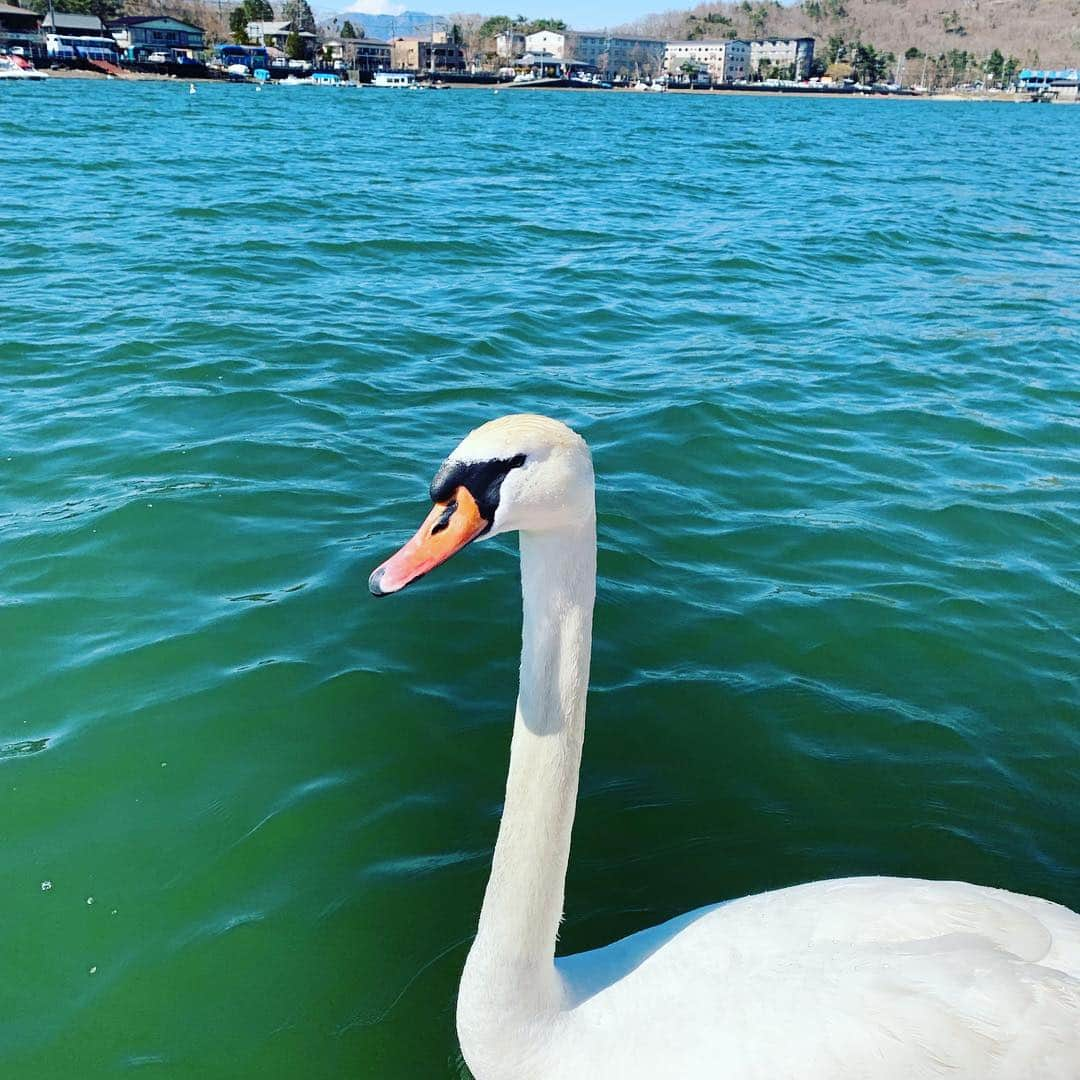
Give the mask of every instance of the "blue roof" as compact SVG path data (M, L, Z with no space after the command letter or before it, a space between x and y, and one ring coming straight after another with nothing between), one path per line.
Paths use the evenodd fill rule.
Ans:
M1080 69L1062 69L1058 70L1028 69L1020 70L1019 77L1022 79L1046 79L1077 80L1080 76Z

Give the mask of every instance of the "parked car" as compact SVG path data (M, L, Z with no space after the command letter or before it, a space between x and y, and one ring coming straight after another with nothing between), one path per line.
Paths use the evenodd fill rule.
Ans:
M167 54L163 52L153 52L148 57L148 62L164 64L169 62L169 58Z

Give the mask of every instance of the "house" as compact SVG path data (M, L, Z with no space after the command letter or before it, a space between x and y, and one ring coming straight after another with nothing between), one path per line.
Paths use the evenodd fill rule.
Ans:
M323 46L323 56L335 64L343 64L346 68L360 72L372 73L381 70L386 70L391 67L392 49L390 43L366 38L357 38L337 39L325 42Z
M392 62L395 69L409 71L465 72L466 68L466 60L465 49L460 45L445 41L445 34L436 34L433 39L425 39L417 37L398 37L392 43Z
M517 31L506 30L499 33L495 36L496 55L502 58L511 59L522 54L526 50L524 33Z
M567 46L567 35L556 31L545 30L525 35L525 51L534 55L548 54L560 60L569 59L569 52Z
M750 44L745 41L724 39L720 40L694 40L672 41L666 43L664 67L669 76L678 79L686 78L688 64L695 68L691 81L727 83L745 79L750 71Z
M43 16L41 26L45 39L48 56L53 59L64 60L88 59L114 62L118 59L115 41L97 16L53 11Z
M15 5L0 2L0 50L7 50L35 61L44 60L47 54L45 40L39 26L39 17L35 12Z
M66 36L93 37L106 37L106 28L101 19L94 15L87 15L57 11L50 11L43 16L41 22L41 28L44 33L51 34L62 34Z
M781 77L804 79L809 77L813 61L815 38L806 37L789 39L773 38L754 40L750 41L750 68L754 73L761 74L763 63L783 73Z
M136 16L113 19L107 23L107 27L125 58L135 61L145 61L152 53L163 53L175 60L201 61L206 48L205 31L198 26L170 16Z
M249 41L252 44L279 50L284 54L287 42L293 30L293 23L289 21L254 21L247 24L246 30ZM299 31L297 35L302 45L304 58L311 60L317 51L318 43L317 34L307 31Z

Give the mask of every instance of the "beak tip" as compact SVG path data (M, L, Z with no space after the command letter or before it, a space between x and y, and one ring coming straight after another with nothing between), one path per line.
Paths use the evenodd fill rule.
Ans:
M373 597L382 597L390 594L383 590L381 584L384 573L384 567L379 566L370 576L368 582L368 587Z

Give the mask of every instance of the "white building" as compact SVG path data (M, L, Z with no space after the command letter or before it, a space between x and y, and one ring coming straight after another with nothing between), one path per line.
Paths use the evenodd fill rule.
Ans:
M671 77L685 78L684 64L692 64L699 74L707 74L712 82L730 83L747 77L751 69L751 43L737 40L712 40L672 41L666 43L664 68Z
M567 43L567 36L562 33L547 30L525 35L525 51L534 54L542 54L546 53L560 60L569 58L566 47Z
M750 41L750 67L753 72L759 73L762 62L767 62L774 68L786 69L791 71L795 79L809 78L814 52L814 38L795 38L791 39L771 38Z
M574 57L595 67L604 72L638 77L658 75L664 66L666 43L658 39L607 35L603 32L582 32L572 32L570 39Z
M500 57L511 59L522 54L526 50L524 33L510 30L499 32L495 37L496 54Z

